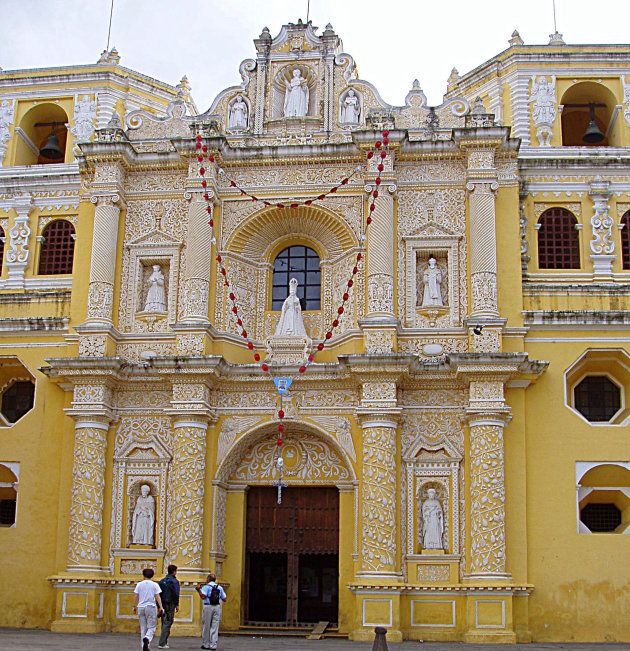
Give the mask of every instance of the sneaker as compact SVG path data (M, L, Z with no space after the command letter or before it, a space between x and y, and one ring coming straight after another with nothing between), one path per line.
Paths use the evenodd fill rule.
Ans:
M168 644L164 644L166 645L158 645L158 649L168 649L170 648Z
M149 639L146 637L144 637L142 641L143 643L143 651L149 651Z

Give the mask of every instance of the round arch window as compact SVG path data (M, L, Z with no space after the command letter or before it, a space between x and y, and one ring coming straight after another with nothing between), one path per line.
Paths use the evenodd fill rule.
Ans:
M274 260L272 299L272 310L281 310L284 301L289 293L289 282L294 277L298 282L297 296L300 300L301 310L319 310L321 306L321 280L320 259L316 251L306 246L291 246L281 251Z

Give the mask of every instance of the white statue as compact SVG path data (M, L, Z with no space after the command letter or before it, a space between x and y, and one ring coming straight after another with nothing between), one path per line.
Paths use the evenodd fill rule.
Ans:
M443 545L442 538L444 530L443 515L443 509L438 499L436 499L436 490L430 487L427 492L428 497L424 502L422 506L422 548L426 550L439 550L443 549Z
M358 124L361 110L359 98L353 89L350 89L342 103L341 110L341 123L348 124Z
M544 75L539 77L537 82L535 74L532 77L532 84L530 102L534 102L532 113L533 120L536 128L540 146L550 146L553 126L557 113L555 94L556 79L554 74L551 77L551 84Z
M288 296L283 303L281 315L278 325L276 329L275 336L291 335L296 336L306 337L306 333L301 310L300 302L297 293L298 282L294 277L289 281L290 291Z
M93 122L96 117L97 103L86 95L79 101L78 96L75 98L74 113L74 119L75 123L70 132L75 136L77 142L85 142L89 141L95 130Z
M424 290L422 307L439 306L443 305L441 290L442 274L437 265L436 259L432 257L429 260L429 265L423 274Z
M238 130L246 130L248 126L248 107L241 94L237 95L235 100L230 107L229 113L228 126L229 129Z
M286 90L284 105L284 117L302 117L307 115L309 104L309 91L306 79L302 78L300 69L293 69L293 76L289 82L285 80Z
M155 503L154 499L150 494L150 486L145 484L141 488L141 494L137 499L132 518L132 542L138 544L152 545L154 541Z
M150 287L148 291L144 309L147 312L167 312L166 295L164 284L165 279L163 274L159 265L153 265L153 271L148 280Z

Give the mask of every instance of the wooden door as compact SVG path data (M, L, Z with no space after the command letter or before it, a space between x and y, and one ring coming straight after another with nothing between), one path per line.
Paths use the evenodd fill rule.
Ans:
M337 488L314 488L292 487L283 491L282 505L277 505L277 490L269 487L251 487L248 493L246 538L247 570L246 584L248 588L246 606L246 621L250 624L271 624L289 626L313 623L323 619L333 622L337 621L338 609L338 569L339 501Z

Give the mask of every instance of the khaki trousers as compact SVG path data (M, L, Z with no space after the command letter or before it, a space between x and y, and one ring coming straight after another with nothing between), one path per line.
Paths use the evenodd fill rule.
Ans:
M147 606L138 608L138 616L140 624L141 634L141 640L147 637L150 643L153 638L157 624L157 605L149 605Z
M221 610L222 606L220 604L215 606L203 604L202 621L203 626L202 633L202 646L213 650L217 648L219 628L221 616Z

